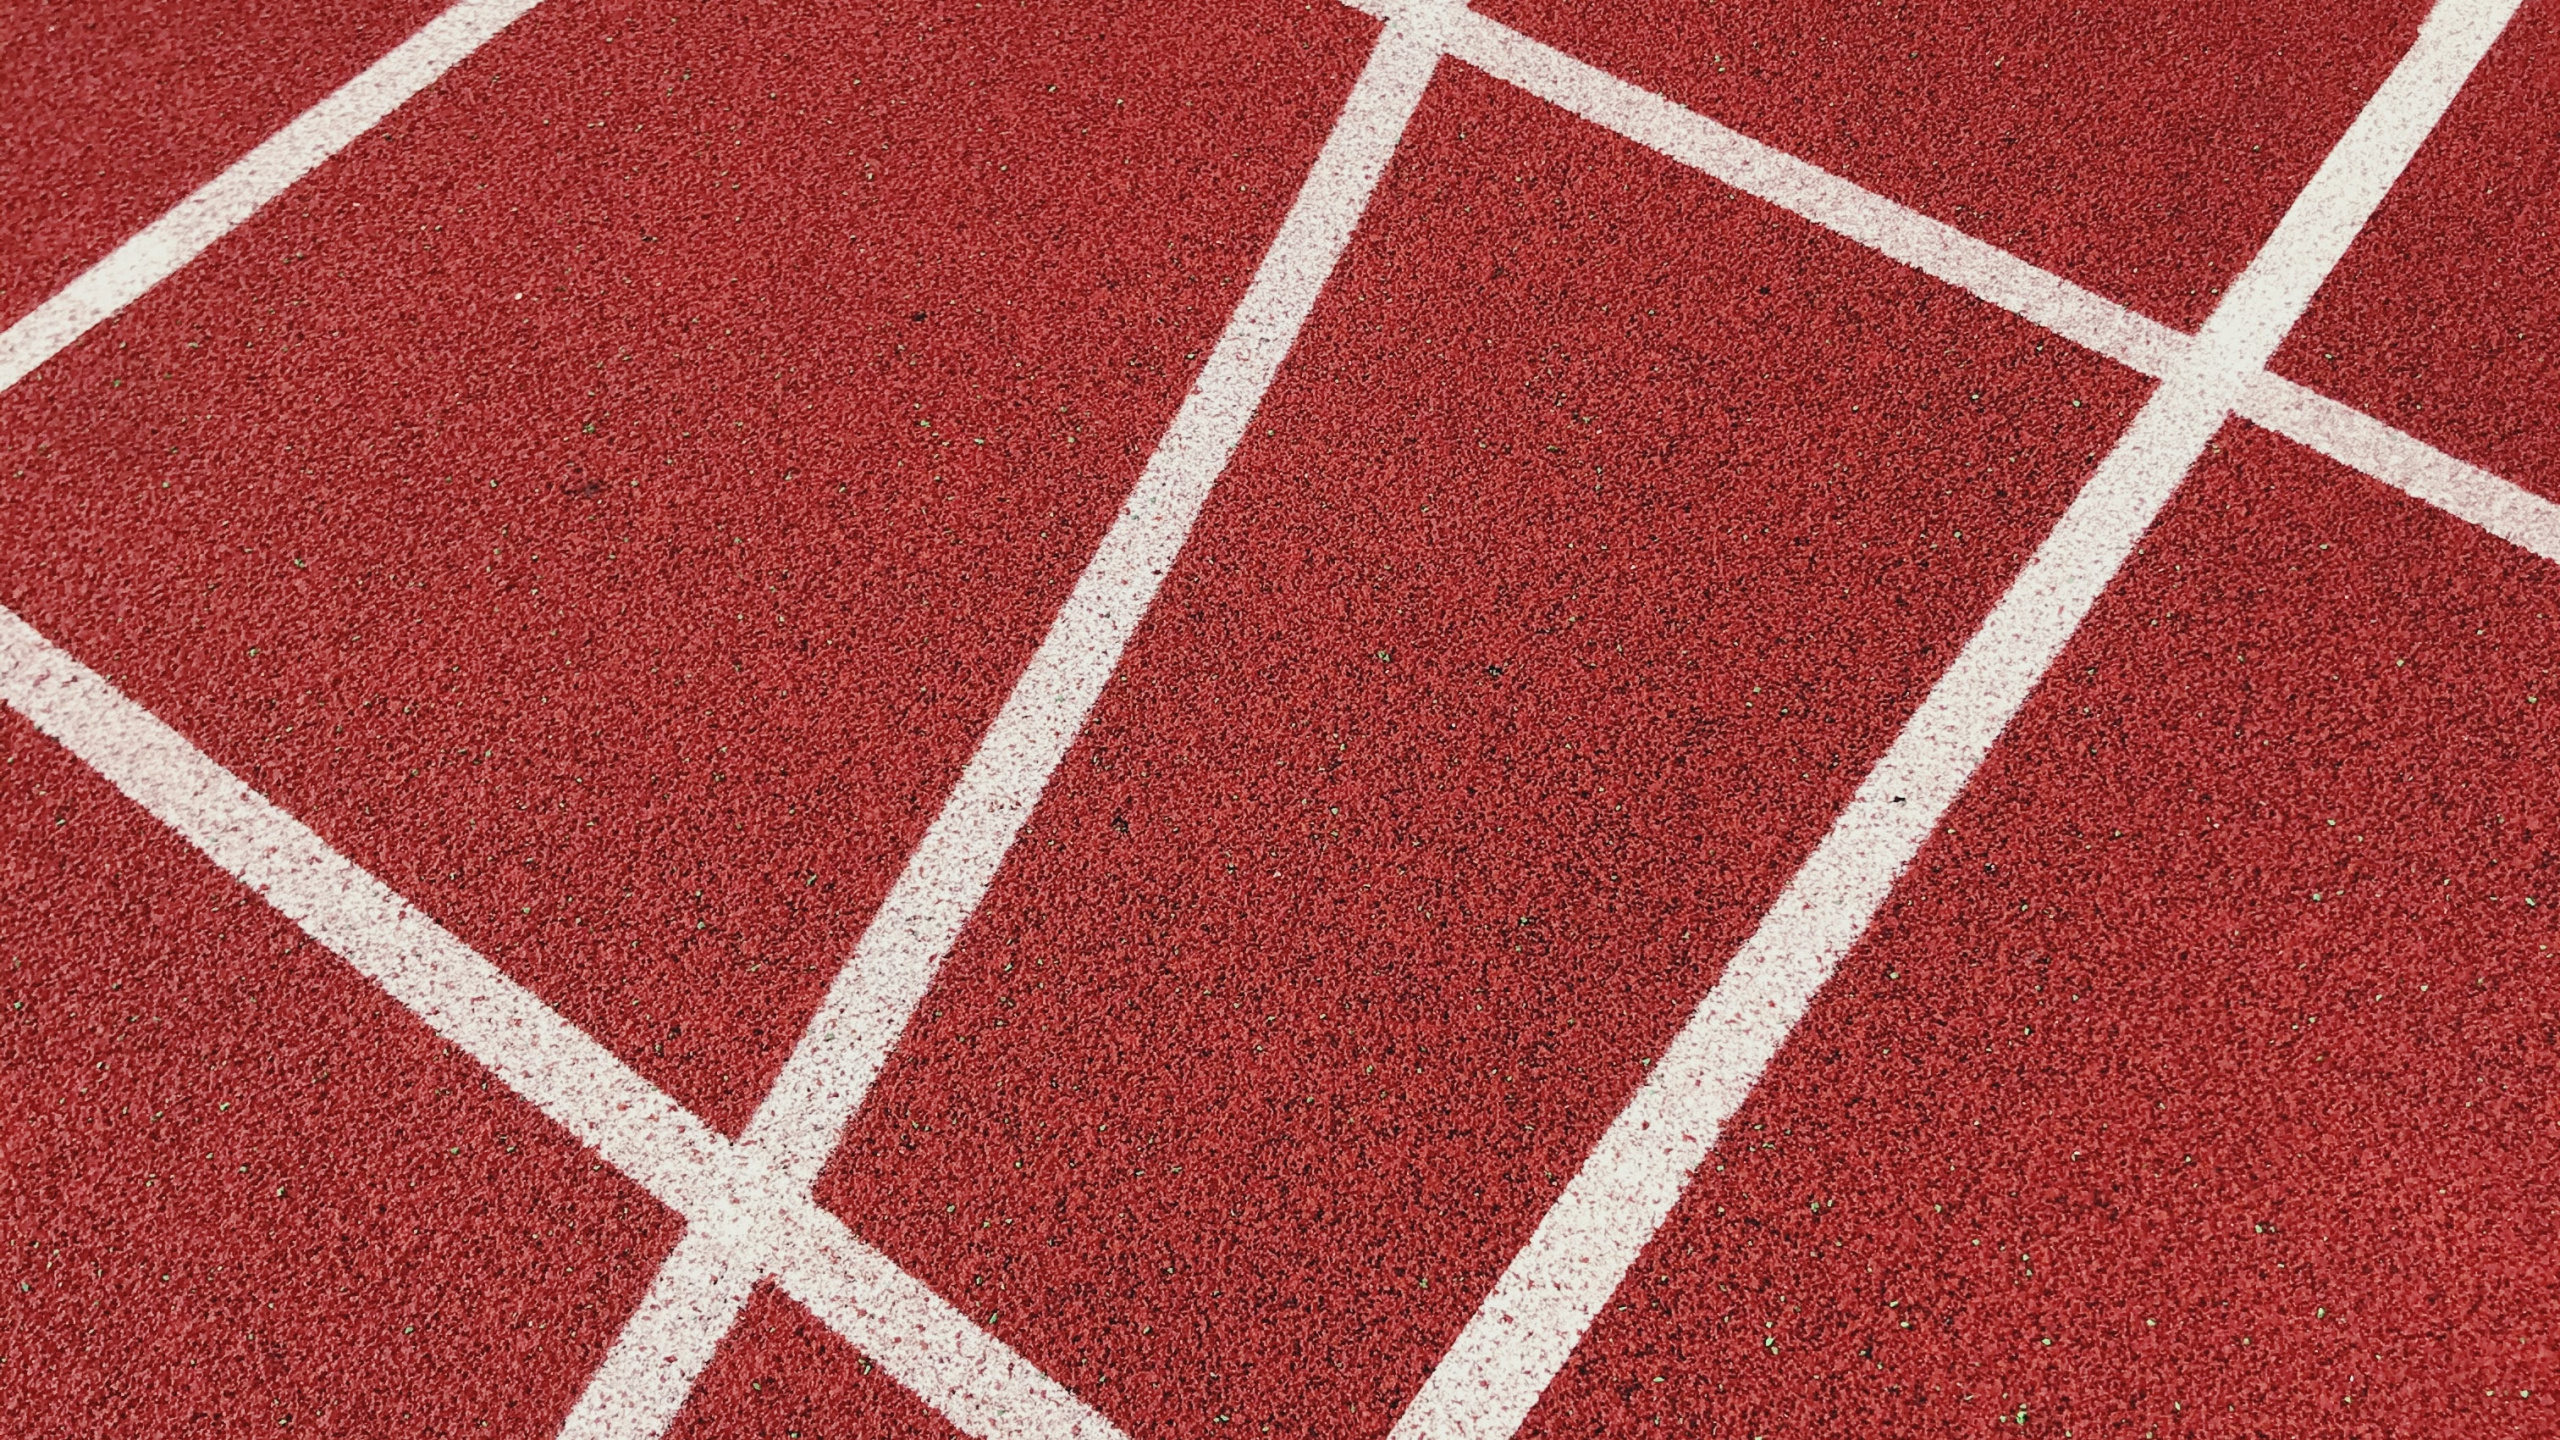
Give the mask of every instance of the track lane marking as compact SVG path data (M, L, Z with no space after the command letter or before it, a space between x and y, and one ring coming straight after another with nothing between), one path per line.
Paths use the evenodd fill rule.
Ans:
M1444 33L1450 56L1633 142L2030 321L2144 374L2161 375L2188 342L2182 334L1947 224L1754 139L1480 14L1450 16ZM1388 0L1345 0L1375 14L1398 8Z
M0 336L0 392L158 283L528 10L535 0L465 0L164 215ZM1712 127L1740 145L1718 144L1758 166L1759 188L1742 187L2047 327L2145 373L2165 374L2192 343L2186 337L1930 219L1720 127ZM2560 508L2477 468L2466 465L2385 424L2292 383L2261 373L2250 380L2240 413L2560 563ZM841 1262L784 1261L784 1284L849 1337L868 1326L859 1296L900 1292L920 1320L899 1333L923 1333L957 1321L947 1339L960 1350L993 1357L993 1369L1030 1366L846 1232L844 1242L887 1266L892 1276L850 1274ZM661 1102L675 1118L671 1146L696 1162L712 1164L700 1150L702 1134L724 1146L728 1143L569 1026L569 1035L612 1063L568 1077L572 1092L589 1083L612 1092L621 1072L645 1091L639 1108ZM1680 127L1699 116L1495 25L1502 45L1545 52L1620 89L1612 100L1626 125ZM407 912L496 977L497 985L470 998L507 1005L510 991L532 1008L514 1016L567 1024L414 909ZM301 827L122 696L113 695L247 797L296 830ZM759 1228L791 1235L844 1229L832 1216L769 1214ZM23 670L22 641L31 640L76 667L14 616L1 611L8 623L0 627L13 671ZM1460 13L1448 25L1428 24L1456 46L1477 37L1491 22ZM725 1193L729 1210L701 1216L670 1198L690 1222L723 1230L741 1200L732 1186ZM675 1192L702 1200L690 1170L659 1176ZM380 892L363 897L406 909L406 902L350 864L346 867ZM540 1043L563 1042L573 1059L594 1059L537 1022L530 1029ZM626 1150L636 1134L653 1144L665 1138L644 1124L626 1134L614 1131ZM534 1093L480 1051L471 1051L531 1098ZM604 1141L563 1119L581 1139L614 1158ZM1663 148L1600 115L1591 117L1653 148ZM1882 208L1880 223L1857 230L1867 206ZM560 1053L527 1063L557 1067ZM1707 168L1688 156L1664 150L1683 162ZM1080 1417L1109 1428L1088 1410Z
M2536 493L2458 459L2361 411L2271 372L2260 371L2245 390L2237 411L2263 428L2294 441L2555 564L2560 564L2560 506Z
M461 0L148 224L0 335L0 392L4 392L46 361L183 267L313 169L359 137L539 3L535 0Z
M742 1140L796 1180L814 1180L939 966L987 890L1023 824L1108 681L1351 236L1434 72L1439 53L1407 24L1385 29L1312 169L1232 317L1129 496L921 843L849 958Z
M855 954L888 962L873 970L850 964L810 1029L820 1042L784 1078L745 1140L733 1145L443 928L12 613L0 607L0 696L122 791L688 1220L686 1234L659 1280L700 1281L724 1334L748 1290L712 1259L779 1277L788 1291L962 1430L979 1435L1119 1435L1102 1417L807 1199L809 1185L1105 682L1390 161L1439 57L1427 19L1390 24L1253 284L1122 512L900 883ZM179 269L534 6L537 0L464 0L184 199L0 336L0 393ZM592 1413L584 1396L570 1428L605 1420L609 1434L690 1392L678 1342L705 1330L701 1305L671 1304L657 1283L627 1332L643 1353L663 1342L657 1370Z
M1466 11L1449 17L1442 34L1450 56L1642 146L1977 297L2142 374L2165 380L2184 362L2196 339L2086 289L1945 223L1741 133L1492 19ZM2380 420L2270 373L2244 390L2238 414L2560 565L2560 509L2529 490L2452 457ZM1382 17L1402 12L1397 0L1344 0L1354 8Z
M1073 741L1109 680L1357 225L1440 59L1426 16L1386 24L1323 147L1231 318L1121 509L928 830L837 975L739 1143L806 1197ZM689 1228L583 1393L562 1434L575 1440L652 1440L670 1426L739 1314L767 1262L710 1228Z
M1447 53L1626 138L1889 256L2146 375L2163 377L2191 342L2188 337L1951 226L1753 139L1486 17L1462 11L1444 25L1424 17ZM532 8L540 0L463 0L150 224L0 335L0 393L156 285ZM2253 386L2239 409L2255 422L2560 564L2560 517L2537 495L2293 382L2270 376L2270 384ZM1381 20L1425 7L1378 0L1345 0Z
M724 1336L734 1325L762 1277L755 1262L737 1262L711 1229L688 1226L653 1277L650 1286L589 1379L561 1429L562 1440L621 1435L660 1434L685 1405L717 1346L702 1341L705 1330Z
M705 1123L409 902L6 608L0 608L0 699L394 999L698 1229L727 1237L732 1248L758 1250L792 1294L964 1431L981 1436L1117 1436L1107 1421L792 1187L759 1158Z
M1691 1176L1954 800L2396 180L2522 0L2441 0L2412 46L2335 146L2165 379L1730 962L1400 1415L1392 1436L1494 1439L1515 1434L1684 1193Z

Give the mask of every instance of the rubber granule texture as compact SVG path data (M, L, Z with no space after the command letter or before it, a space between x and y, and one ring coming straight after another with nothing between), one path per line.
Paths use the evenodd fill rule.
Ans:
M0 603L716 1131L740 1136L976 754L1033 659L1195 386L1191 435L1250 416L1143 613L1124 568L1085 611L1132 622L1124 652L1069 624L1051 650L1109 675L933 977L811 1193L997 1353L943 1389L864 1351L765 1279L673 1409L617 1433L845 1440L1022 1425L1034 1369L1125 1436L1384 1437L2159 382L1452 58L1443 58L1364 205L1319 182L1306 205L1356 222L1264 391L1211 361L1252 286L1312 287L1273 254L1383 31L1341 3L542 0L166 279L0 393ZM2554 706L2560 564L2249 422L2227 420L1794 1027L1517 1433L2545 1436L2560 1433ZM556 1436L685 1232L684 1218L331 952L31 723L17 689L0 723L0 1430L26 1435ZM1853 229L1903 205L2181 333L2202 325L2420 32L2425 4L1576 5L1485 0L1476 13L1870 191ZM2552 231L2560 5L2528 0L2325 283L2270 368L2532 497L2560 500ZM0 14L0 325L14 322L435 16L431 5L183 0L85 12L45 1Z

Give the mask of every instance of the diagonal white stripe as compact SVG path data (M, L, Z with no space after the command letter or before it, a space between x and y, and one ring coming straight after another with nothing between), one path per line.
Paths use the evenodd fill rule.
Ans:
M1798 157L1779 151L1481 15L1469 13L1449 19L1446 35L1449 55L1704 174L2060 334L2075 343L2144 373L2159 375L2187 343L2179 333L1925 214L1887 199ZM1363 9L1392 11L1390 0L1359 0Z
M1385 27L1313 167L1211 355L1125 503L928 831L843 967L740 1142L805 1193L825 1163L1109 679L1355 228L1437 66L1438 53L1411 23ZM649 1440L670 1426L761 1273L716 1234L688 1232L586 1389L563 1434L582 1440Z
M1984 300L2143 374L2165 379L2182 363L2195 340L1937 220L1760 142L1488 18L1470 13L1450 17L1444 28L1449 54L1583 119ZM2252 383L2238 409L2254 422L2476 524L2554 563L2560 563L2560 533L2550 502L2364 414L2272 376ZM1373 15L1401 13L1401 0L1348 0Z
M2560 505L2477 467L2454 458L2362 412L2266 371L2250 379L2237 411L2263 427L2475 525L2546 560L2560 565Z
M1113 1437L1118 1432L1075 1397L821 1210L757 1159L691 1114L481 956L11 612L0 607L0 699L388 993L548 1116L687 1219L689 1230L712 1235L764 1272L777 1269L791 1293L967 1433L983 1436Z
M1516 1432L1680 1198L1691 1176L1903 872L2433 126L2521 0L2448 0L2431 14L2415 44L2336 146L2149 402L1909 721L1550 1209L1397 1421L1396 1440L1448 1437L1499 1440Z
M731 1269L699 1267L703 1255L734 1250L749 1270L779 1267L785 1286L971 1434L1111 1434L1108 1424L814 1206L745 1146L732 1146L411 907L5 611L0 611L0 693L334 949L363 948L376 980L689 1219L687 1245L710 1245L678 1265L670 1295L700 1289L718 1310L746 1292ZM1437 44L1545 98L2150 375L2185 372L2196 342L1949 227L1735 133L1480 17L1418 4L1405 21L1419 54ZM534 0L464 0L130 240L0 337L0 392L173 272L528 10ZM2241 414L2560 563L2560 508L2339 403L2258 371L2242 381ZM859 1087L799 1092L796 1123L776 1121L773 1136L819 1134L826 1109L858 1103ZM1185 405L1197 439L1221 448L1196 484L1203 496L1251 411L1226 418ZM2345 246L2355 231L2341 210L2304 232L2304 253ZM2173 407L2129 433L2120 450L2136 454L2184 427ZM1285 355L1286 340L1247 331L1236 336L1241 369ZM1105 597L1086 597L1122 647L1144 601L1121 617ZM973 898L950 913L937 900L908 915L927 931L943 917L955 934ZM824 1154L793 1140L775 1153L795 1177ZM2423 133L2437 117L2412 111L2374 121ZM838 1064L865 1087L888 1043L879 1053ZM1172 478L1201 459L1166 437ZM1049 732L1061 755L1074 726ZM1038 786L1004 830L1007 844Z
M711 1229L689 1227L659 1269L642 1300L587 1383L560 1432L562 1440L601 1440L607 1436L661 1435L687 1402L695 1385L763 1277L754 1261L736 1259Z
M1434 71L1439 54L1407 23L1387 26L1244 297L1134 488L926 835L835 981L744 1137L790 1175L809 1179L825 1163L885 1058L1113 671L1352 233Z
M5 391L61 350L178 270L327 158L335 154L532 8L539 0L462 0L145 227L0 335L0 391Z

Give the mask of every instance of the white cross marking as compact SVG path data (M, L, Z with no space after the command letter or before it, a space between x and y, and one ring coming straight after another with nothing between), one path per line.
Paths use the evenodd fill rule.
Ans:
M1973 238L1465 10L1362 2L1390 25L1248 295L1104 543L744 1138L732 1143L86 667L0 609L0 697L687 1219L687 1232L615 1352L675 1345L655 1386L617 1395L610 1357L573 1422L624 1433L664 1425L708 1351L765 1272L962 1429L976 1435L1117 1435L1109 1422L814 1205L806 1191L1091 707L1394 151L1439 53L1447 54L2166 383L1923 706L1594 1156L1511 1269L1398 1425L1399 1433L1509 1434L1577 1341L1593 1310L1668 1211L1705 1148L2059 648L2227 408L2560 564L2560 507L2263 368L2266 358L2514 9L2513 0L2444 6L2200 336L2188 338ZM463 0L0 335L0 392L158 283L531 7L533 0ZM1524 1327L1506 1309L1526 1285L1576 1296ZM1661 1118L1681 1139L1615 1144ZM2367 157L2333 177L2340 154Z

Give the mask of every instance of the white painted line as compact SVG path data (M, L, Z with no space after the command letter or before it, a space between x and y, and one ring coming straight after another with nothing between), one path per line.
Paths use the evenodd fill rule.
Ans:
M635 1312L630 1316L560 1430L561 1440L597 1440L616 1435L659 1434L680 1411L717 1347L699 1343L701 1334L727 1335L762 1276L754 1262L737 1262L709 1229L688 1227L657 1273Z
M1351 235L1434 71L1438 53L1402 23L1385 29L1315 164L1229 323L1128 498L938 815L861 939L749 1127L744 1143L763 1151L785 1174L810 1179L823 1166L938 968L992 881L1015 837L1102 691Z
M778 1225L773 1247L783 1288L965 1434L989 1440L1124 1440L1123 1433L1074 1395L876 1250L853 1237L838 1216L801 1201L773 1212Z
M1438 63L1425 17L1388 24L1239 305L1122 508L926 834L843 967L739 1143L805 1193L823 1167L1109 679L1358 223ZM757 1273L710 1238L688 1236L583 1394L568 1434L650 1440L664 1432L731 1326Z
M2238 412L2259 425L2471 523L2552 563L2560 564L2560 505L2477 467L2461 461L2366 414L2271 373L2262 371L2245 390Z
M2142 374L2164 379L2183 363L2193 339L1946 224L1753 139L1482 15L1449 16L1443 30L1447 53L1566 111L1975 296ZM2239 411L2259 423L2560 564L2549 502L2476 467L2465 465L2385 423L2272 376L2246 391ZM1348 0L1365 12L1386 17L1407 8L1391 0Z
M850 1232L840 1218L800 1196L750 1219L752 1237L723 1231L716 1237L733 1251L776 1269L784 1289L964 1434L987 1440L1125 1440L1123 1433L1074 1394L967 1317L962 1311ZM761 1257L750 1248L759 1238L765 1246Z
M659 1369L603 1370L571 1425L582 1433L629 1433L689 1389L702 1361L684 1342L725 1331L758 1274L778 1272L786 1289L971 1435L1116 1435L1110 1424L806 1199L814 1176L1108 677L1338 255L1427 82L1437 43L1559 105L2148 374L2178 377L2147 409L2029 568L2045 567L2001 639L1975 638L1987 658L1939 686L2025 696L2039 672L2008 661L2063 642L2114 569L2080 563L2157 512L2144 480L2211 431L2205 401L2243 383L2243 409L2262 423L2560 563L2560 508L2300 386L2236 368L2262 330L2280 337L2300 305L2234 314L2224 356L2200 363L2196 342L1950 228L1464 11L1416 4L1391 26L1254 285L1121 516L844 975L746 1141L732 1145L403 900L3 609L0 613L0 696L686 1218L689 1232L624 1336ZM1596 1153L1566 1198L1592 1201L1594 1176L1617 1164L1621 1201L1667 1213L1679 1190L1645 1191L1644 1104L1696 1131L1662 1153L1704 1148L1751 1081L1719 1100L1712 1082L1758 1042L1772 1053L1821 982L1790 961L1836 964L1930 827L1877 807L1882 766L1802 873L1769 923L1760 982L1737 959L1665 1063L1629 1111L1638 1141L1619 1162ZM463 0L0 335L2 391L187 262L524 13L535 0ZM1932 824L2014 710L1950 705L1930 723L1936 692L1907 730L1910 802L1935 794ZM2343 248L2391 180L2369 164L2331 184L2341 201L2306 216L2292 242L2303 258ZM2385 113L2362 143L2377 155L2430 129L2442 106ZM1855 864L1817 868L1826 852L1887 854L1900 848L1878 886ZM1790 993L1803 992L1790 1014L1715 1003ZM1398 1428L1407 1432L1464 1410L1425 1410L1428 1386ZM1696 1082L1685 1099L1664 1078L1682 1065ZM2454 85L2459 42L2438 55Z
M2185 336L1925 214L1875 193L1800 158L1786 154L1482 15L1461 11L1441 21L1447 54L1614 133L2044 327L2145 374L2161 375L2188 343ZM1349 0L1359 9L1382 16L1401 13L1409 6L1389 0Z
M0 392L4 392L40 365L182 267L326 159L338 152L538 3L534 0L462 0L152 222L0 335Z
M1673 1041L1399 1418L1396 1438L1512 1436L1679 1200L1694 1172L1843 956L1865 932L1894 884L2420 144L2520 0L2447 0L2431 14L2415 44L2331 153L2176 366L1940 680Z
M0 608L0 699L386 992L573 1135L731 1253L747 1255L757 1274L779 1269L787 1289L967 1433L989 1437L1115 1437L1109 1423L808 1200L805 1193L671 1099L441 926L5 608Z
M440 1034L476 1057L560 1125L684 1213L709 1215L737 1202L723 1187L702 1178L722 1173L731 1144L375 878L7 610L0 609L0 697L330 950L340 955Z

